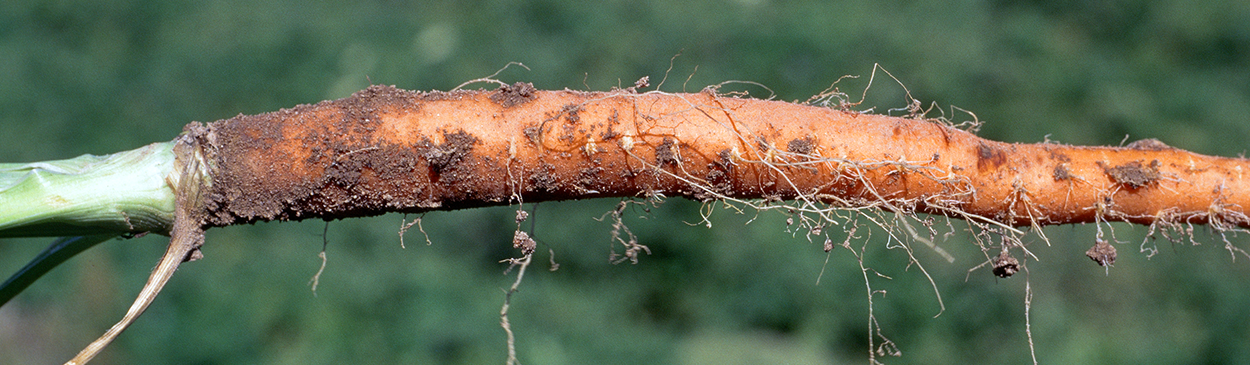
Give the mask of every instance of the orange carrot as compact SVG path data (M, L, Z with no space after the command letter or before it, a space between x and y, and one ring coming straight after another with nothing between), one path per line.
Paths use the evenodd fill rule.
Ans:
M1141 140L1124 147L1083 147L1052 144L1012 144L985 140L937 120L875 115L818 106L722 96L710 88L699 93L541 91L519 82L491 91L413 92L377 85L344 99L206 124L191 123L178 141L177 211L168 251L125 318L69 363L86 363L141 314L182 261L196 259L206 228L269 220L330 219L544 201L608 197L681 196L703 201L733 200L765 210L780 201L797 200L787 207L832 221L829 211L877 208L905 214L928 213L966 219L1010 237L993 263L995 275L1009 276L1019 269L1019 262L1008 255L1008 245L1023 247L1013 226L1122 221L1169 229L1205 223L1220 231L1250 227L1247 160L1205 156L1167 146L1156 140ZM1104 266L1114 261L1114 248L1101 241L1086 254ZM513 241L528 258L534 247L526 235Z
M259 115L238 117L190 129L210 160L212 183L205 226L218 226L262 220L353 217L395 212L418 212L537 201L660 194L703 200L726 198L810 199L845 206L876 206L900 212L921 212L990 220L1012 225L1047 225L1107 220L1149 224L1159 221L1247 226L1248 186L1242 175L1248 160L1204 156L1166 146L1155 140L1138 141L1122 148L993 142L933 120L884 116L789 103L719 96L710 90L694 94L614 92L540 91L520 83L492 91L414 92L376 85L348 98Z

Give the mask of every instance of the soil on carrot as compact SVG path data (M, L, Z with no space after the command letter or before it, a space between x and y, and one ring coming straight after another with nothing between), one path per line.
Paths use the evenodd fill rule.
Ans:
M1158 169L1161 163L1157 160L1152 160L1149 165L1144 165L1139 161L1135 161L1113 167L1107 167L1104 163L1099 163L1102 167L1107 175L1111 176L1113 180L1130 188L1139 188L1150 184L1160 178L1160 173Z
M1132 142L1125 146L1127 148L1144 151L1159 151L1176 149L1173 147L1168 145L1157 139L1150 138L1148 139L1143 139Z
M620 220L628 204L654 204L675 195L706 202L709 216L715 203L737 212L774 210L786 212L787 233L819 236L830 227L842 226L846 246L860 264L869 296L871 332L876 322L872 314L873 283L863 262L870 240L852 248L858 228L871 225L889 233L889 249L901 249L932 284L933 279L914 254L913 243L923 243L950 261L955 260L935 242L941 228L918 212L966 220L981 251L1002 250L973 269L991 265L993 274L1004 279L1018 273L1033 256L1022 238L1043 225L1119 221L1151 225L1151 231L1186 233L1179 223L1209 223L1222 232L1250 226L1240 172L1247 161L1203 156L1173 149L1156 140L1136 141L1125 148L1014 144L984 140L952 125L914 115L903 118L822 107L720 95L712 87L691 95L618 89L612 92L538 91L529 83L502 84L494 91L414 92L376 85L343 99L187 127L187 136L202 153L212 179L202 201L206 215L199 228L273 220L334 219L533 202L601 197L625 198L613 213L611 262L638 261L639 254L649 252ZM1115 247L1101 240L1085 254L1103 267L1115 263ZM528 262L538 243L518 228L512 240ZM1193 194L1177 199L1163 193L1181 190L1216 192L1206 197ZM1024 262L1011 256L1008 249L1024 251ZM833 251L833 241L825 235L823 250ZM1126 187L1134 192L1117 196L1111 197ZM1073 190L1073 181L1090 185ZM893 344L881 336L882 348ZM1137 189L1151 185L1168 189Z
M787 152L803 155L810 155L815 149L815 144L813 138L808 137L791 140L787 145Z
M523 104L537 98L536 90L531 83L517 82L511 85L503 85L490 96L491 100L500 105L507 108Z
M386 86L373 86L348 98L250 116L243 115L210 124L205 128L187 128L204 147L212 168L213 184L205 199L209 215L204 226L221 226L265 220L291 220L315 217L330 219L375 215L406 209L417 211L439 208L443 201L470 199L475 193L464 188L485 177L478 173L482 160L473 154L478 138L462 130L446 130L441 132L442 141L431 141L428 136L411 146L378 143L382 113L419 110L422 101L453 100L473 93L466 91L444 92L413 92ZM506 102L517 102L532 97L532 87L514 85L507 94ZM439 192L423 191L411 186L438 186ZM414 177L424 177L425 181L413 181Z
M471 154L474 145L478 142L478 138L471 136L462 130L451 133L443 132L444 143L440 144L433 144L428 139L422 142L422 146L425 150L423 156L432 170L441 175L443 172L452 170L458 164Z
M1097 240L1096 244L1089 249L1086 253L1086 256L1100 265L1105 267L1114 265L1117 253L1115 247L1111 245L1106 241L1102 240Z
M544 163L539 166L539 168L530 173L529 182L537 192L546 192L555 190L558 182L555 176L556 167L549 163Z
M1242 161L1193 155L1150 140L1134 142L1129 148L1010 144L984 140L945 124L785 103L723 96L707 90L694 94L552 91L537 91L527 83L514 83L489 91L416 92L375 85L348 98L212 123L193 135L205 147L215 177L206 206L212 212L205 227L278 219L337 218L508 204L516 194L526 194L526 201L611 196L623 197L656 194L700 199L806 199L835 201L840 205L881 207L901 213L920 212L957 216L1014 226L1029 225L1043 216L1049 224L1101 220L1096 211L1046 212L1060 207L1096 205L1099 194L1117 187L1136 189L1159 184L1165 175L1195 191L1223 191L1218 204L1244 206L1236 169L1217 167ZM1115 219L1144 224L1156 222L1157 189L1140 189L1140 195L1116 196ZM1213 219L1248 227L1250 218L1210 208L1216 196L1177 201L1179 212L1166 218L1198 223ZM861 132L862 147L819 136ZM1183 170L1177 153L1209 169ZM1102 175L1085 168L1097 153ZM1071 190L1071 179L1090 184L1089 189ZM1051 176L1045 181L1029 180L1036 176Z
M1053 170L1052 176L1054 180L1069 180L1073 178L1068 168L1066 163L1060 163L1055 166Z
M676 165L680 163L675 141L669 137L665 137L660 145L657 146L655 151L656 165L662 166L667 165Z

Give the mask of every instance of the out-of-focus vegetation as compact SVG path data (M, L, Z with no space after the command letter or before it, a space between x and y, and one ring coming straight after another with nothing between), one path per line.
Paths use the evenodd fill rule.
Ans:
M609 89L648 75L656 85L676 58L663 89L692 91L727 80L759 81L785 100L806 100L846 74L865 76L838 85L858 97L875 62L889 69L919 100L972 110L986 124L980 135L1005 141L1104 144L1149 137L1202 153L1232 156L1245 152L1250 124L1250 2L1163 2L771 2L570 1L352 2L337 5L252 1L202 2L0 1L0 161L19 162L107 153L171 139L190 121L209 121L345 96L372 83L446 90L517 60L531 69L510 68L498 77L506 81L532 81L538 88ZM399 247L400 215L345 221L265 224L210 230L204 260L184 265L149 311L98 359L100 363L172 364L419 363L473 364L503 362L506 351L498 310L511 279L498 261L512 256L513 213L507 208L428 213L423 223L432 245L414 228ZM614 207L615 200L541 204L533 218L541 252L514 299L511 318L523 363L860 363L867 356L868 322L864 282L853 256L839 247L827 260L821 246L788 229L781 214L741 215L718 209L711 230L698 225L698 204L675 199L649 211L629 210L627 222L653 252L638 264L608 264L611 224L594 220ZM937 282L947 309L941 314L929 282L877 233L869 237L866 264L892 279L873 278L880 328L904 353L892 363L1027 363L1029 358L1024 319L1025 280L1033 286L1032 331L1039 359L1047 363L1250 363L1250 259L1231 260L1218 238L1197 227L1199 247L1157 241L1160 253L1149 260L1137 250L1146 228L1115 225L1120 256L1109 274L1082 255L1094 238L1093 226L1047 228L1053 247L1035 241L1029 248L1041 258L1015 277L996 280L986 269L964 274L986 258L961 231L941 244L958 258L952 265L922 247L916 253ZM0 310L0 363L51 363L65 360L122 316L167 242L163 236L106 242L57 269ZM0 276L14 272L51 239L0 240ZM898 84L878 78L868 100L880 111L907 105ZM329 262L315 295L308 288L324 240ZM547 272L550 251L560 270ZM733 86L765 97L763 88ZM1250 249L1243 234L1230 240Z

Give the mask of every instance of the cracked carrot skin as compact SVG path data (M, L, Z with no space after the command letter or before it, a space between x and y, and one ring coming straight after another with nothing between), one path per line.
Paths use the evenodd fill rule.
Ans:
M417 92L375 85L348 98L187 127L188 135L210 166L211 188L203 197L207 213L203 227L272 220L331 219L376 215L391 212L420 212L528 202L606 197L682 196L703 201L720 197L782 199L813 197L835 206L876 206L896 211L933 213L965 218L978 216L1013 225L1048 225L1106 220L1150 224L1159 220L1172 223L1213 223L1222 227L1249 226L1246 179L1247 160L1198 155L1146 139L1122 148L993 142L935 121L877 115L800 104L721 96L710 90L689 94L534 90L530 84L518 83L490 91Z

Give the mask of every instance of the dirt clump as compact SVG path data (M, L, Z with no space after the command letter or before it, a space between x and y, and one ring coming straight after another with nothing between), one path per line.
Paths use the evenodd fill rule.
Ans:
M528 255L533 253L536 248L536 241L528 235L528 232L518 230L514 232L513 243L513 247L522 251L522 255Z
M788 142L787 149L788 152L802 155L810 155L815 149L815 144L812 138L808 137L803 138L797 138Z
M679 161L678 153L676 143L674 139L670 137L666 137L661 144L657 146L655 151L656 157L656 165L677 165Z
M1073 178L1068 168L1066 163L1060 163L1054 167L1052 174L1054 180L1058 181L1061 180L1069 180Z
M436 172L441 172L458 163L471 153L474 145L478 141L477 138L463 131L459 131L452 133L444 133L444 143L437 145L427 142L427 148L423 155L430 167Z
M1149 165L1144 165L1139 161L1135 161L1109 168L1099 161L1099 165L1103 167L1105 173L1111 176L1114 181L1132 188L1139 188L1148 185L1161 177L1158 168L1160 164L1158 160L1152 160Z
M547 192L554 191L558 188L557 183L558 182L557 178L554 174L556 170L555 166L548 163L542 163L539 168L532 172L530 178L530 184L534 187L535 191L542 192Z
M993 259L993 265L992 270L993 274L1000 278L1006 278L1011 276L1018 272L1020 268L1020 265L1018 260L1010 255L1005 249L1000 254Z
M1106 241L1102 240L1097 240L1096 244L1086 252L1086 256L1100 265L1104 267L1111 266L1114 264L1117 255L1115 247L1111 245Z
M1125 146L1127 148L1144 151L1159 151L1176 149L1174 147L1167 145L1158 139L1150 138L1148 139L1143 139L1132 142Z
M489 96L490 100L506 108L526 103L537 98L537 91L531 83L517 82L511 85L503 85Z

